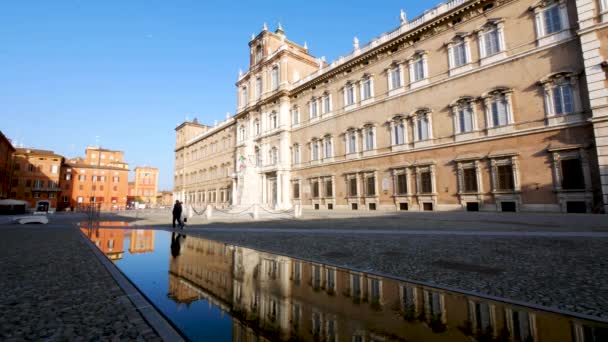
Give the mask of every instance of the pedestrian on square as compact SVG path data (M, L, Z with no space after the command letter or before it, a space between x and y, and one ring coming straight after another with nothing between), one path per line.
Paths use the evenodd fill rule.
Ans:
M182 206L179 200L176 200L173 209L172 214L173 218L172 223L174 229L176 226L176 221L181 228L182 226L181 216L182 214Z

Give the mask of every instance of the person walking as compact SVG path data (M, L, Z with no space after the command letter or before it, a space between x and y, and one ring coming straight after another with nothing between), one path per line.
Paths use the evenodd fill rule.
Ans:
M173 209L172 214L173 218L172 222L173 228L176 228L176 219L179 226L182 227L181 217L182 213L182 206L179 200L176 200Z

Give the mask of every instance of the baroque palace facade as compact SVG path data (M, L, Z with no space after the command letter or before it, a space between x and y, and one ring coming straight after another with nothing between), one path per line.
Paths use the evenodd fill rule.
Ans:
M608 9L604 0L551 1L511 0L453 0L441 4L409 22L402 11L400 26L362 46L355 37L352 52L330 63L310 55L307 48L289 41L281 27L272 33L265 28L250 40L250 68L237 79L238 108L234 116L212 126L187 121L177 127L174 198L196 206L211 204L246 208L256 204L278 209L288 209L295 205L322 210L457 210L591 212L606 208L608 195L608 95L605 70L607 57Z

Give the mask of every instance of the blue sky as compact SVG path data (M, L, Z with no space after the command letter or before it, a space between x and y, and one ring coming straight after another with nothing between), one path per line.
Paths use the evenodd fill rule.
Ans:
M258 33L265 21L273 31L280 20L289 39L300 44L307 42L311 53L317 57L324 56L330 61L352 50L353 37L357 36L363 44L375 37L398 26L400 8L406 9L409 19L436 5L439 1L403 1L385 0L380 2L352 0L348 1L150 1L38 1L14 1L0 2L0 130L13 141L28 147L51 149L67 157L82 156L86 146L99 143L102 147L123 150L131 167L138 165L157 166L160 170L159 189L172 189L174 128L186 118L197 117L203 124L224 119L227 112L234 113L236 106L235 83L239 68L246 70L248 65L248 42L252 33Z

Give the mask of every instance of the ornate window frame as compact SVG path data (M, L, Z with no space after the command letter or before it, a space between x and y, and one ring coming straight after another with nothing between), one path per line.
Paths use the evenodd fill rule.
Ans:
M500 18L495 19L490 19L476 31L478 36L478 44L480 60L480 65L482 66L494 63L504 59L507 57L507 52L504 31L504 19ZM487 34L494 31L497 31L498 45L498 51L490 55L486 49L486 42Z
M534 12L535 18L535 24L537 40L537 46L543 46L565 40L572 36L568 14L567 5L567 0L540 0L530 7L530 10ZM559 31L551 33L546 33L545 20L544 14L549 10L556 6L559 8L560 19L563 28Z
M410 210L412 205L412 195L413 197L412 188L412 172L409 164L402 166L397 166L390 169L393 180L393 197L395 205L396 210L399 211L401 203L406 203L408 206L408 210ZM401 194L398 190L398 176L405 175L406 183L406 192Z
M590 213L593 206L593 197L590 166L588 154L583 146L569 146L547 149L551 155L552 163L553 179L554 191L556 192L561 212L567 212L567 206L568 202L573 201L586 202L587 212ZM561 168L561 160L579 159L581 164L582 172L584 180L584 189L562 189L563 176Z
M539 81L539 85L543 87L546 122L547 126L551 126L571 122L579 122L585 120L582 111L582 107L578 74L568 71L553 73ZM568 113L563 113L559 114L555 112L554 93L554 88L563 83L569 83L571 87L573 111Z
M436 175L436 167L434 161L421 161L413 165L416 176L416 191L415 195L419 206L419 210L422 211L423 209L423 203L432 203L433 207L433 211L437 211L437 198ZM431 182L431 193L421 193L422 184L421 175L424 172L430 172Z
M408 60L410 79L410 89L415 89L423 86L429 84L429 80L428 53L427 51L419 50L414 53ZM415 72L416 64L420 62L422 63L422 71L423 73L422 78L418 79L415 78L416 74Z
M505 87L498 87L484 94L481 98L483 101L485 109L486 123L486 130L488 135L492 135L506 133L513 131L514 118L513 113L513 90ZM494 123L492 109L492 103L503 98L507 101L506 112L507 110L506 125L495 126Z
M359 81L360 97L362 106L373 102L374 100L374 79L373 74L369 74L367 73L363 75L363 76ZM365 83L369 81L370 91L369 97L365 97Z
M455 159L457 174L458 195L462 207L466 210L467 202L475 202L479 203L479 208L481 209L483 202L483 188L481 156L467 156ZM471 192L464 191L464 169L475 169L477 191Z
M297 105L294 105L291 110L291 114L292 126L295 127L300 125L301 120L299 108Z
M501 202L515 202L517 212L521 211L521 177L519 171L519 164L517 152L506 152L504 153L498 153L488 156L490 164L491 185L491 189L496 205L497 211L501 211ZM513 190L497 190L498 176L497 167L501 165L512 165L513 185Z
M394 96L405 92L404 83L404 76L403 63L395 61L386 69L387 77L387 82L388 96ZM393 86L393 74L395 71L398 73L400 80L400 84L396 87Z
M327 91L325 91L320 99L321 99L321 114L324 116L331 114L333 110L333 106L332 95ZM330 105L328 107L330 108L326 108L326 104Z
M448 54L449 76L453 76L472 70L473 66L472 61L470 47L470 33L457 33L446 45L448 50ZM456 47L462 44L463 46L465 58L465 62L460 65L456 65Z
M366 123L361 129L362 141L363 151L362 149L363 156L375 155L377 151L377 134L376 125L373 123ZM368 135L371 134L371 146L369 146Z
M344 111L349 111L355 109L357 106L357 95L356 82L351 81L347 81L343 88L342 87L344 106ZM348 98L349 87L350 88L352 88L353 99L353 103L349 103Z
M388 124L390 132L391 144L391 151L398 151L407 150L409 147L408 124L407 116L401 114L397 114L388 120ZM402 139L402 143L398 143L399 141L398 136L396 131L400 125L403 127L402 132L403 135Z
M429 108L419 108L411 114L412 119L413 123L414 135L414 147L416 148L429 146L433 144L433 133L432 114L432 110ZM423 119L427 121L427 136L423 138L420 134L419 128L420 122Z
M323 152L323 162L332 162L334 159L334 143L333 138L330 134L326 134L321 140L322 140ZM328 153L328 148L327 144L329 144L329 156Z
M344 135L345 145L345 153L346 159L354 159L359 158L360 151L359 144L359 135L357 129L352 127L346 130ZM354 146L355 150L352 152L350 142L354 136Z
M309 121L318 120L320 116L319 113L319 99L313 96L309 102Z
M466 140L477 137L479 129L478 124L476 107L476 98L469 96L461 96L449 104L453 118L453 122L454 136L455 141L459 141ZM469 107L471 111L471 131L461 131L461 124L460 111L465 107Z

